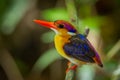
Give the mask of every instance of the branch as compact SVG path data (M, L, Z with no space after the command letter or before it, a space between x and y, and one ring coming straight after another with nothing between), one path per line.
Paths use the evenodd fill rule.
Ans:
M84 34L85 37L89 36L88 35L90 30L88 29L90 28L86 28Z
M77 13L74 2L74 0L65 0L68 13L68 14L70 18L71 23L74 25L75 25L76 29L78 25L78 20Z
M75 5L74 0L65 0L66 5L69 17L70 17L70 21L78 30L78 20L77 13ZM71 68L76 65L72 64L74 63L70 63L68 66L68 70L69 68L68 72L66 74L65 80L73 80L75 73L75 69L69 69Z
M69 63L68 66L68 71L67 69L65 80L73 80L75 74L76 68L74 69L70 69L74 66L76 65L72 63Z

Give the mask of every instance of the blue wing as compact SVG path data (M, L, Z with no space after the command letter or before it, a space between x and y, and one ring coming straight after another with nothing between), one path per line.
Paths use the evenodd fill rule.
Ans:
M64 45L63 48L66 54L70 56L71 57L72 57L85 62L91 62L91 63L95 62L93 59L94 55L95 57L95 53L93 49L94 48L91 48L90 44L87 42L89 42L86 37L81 34L78 34L73 36L69 39L70 41L70 42Z

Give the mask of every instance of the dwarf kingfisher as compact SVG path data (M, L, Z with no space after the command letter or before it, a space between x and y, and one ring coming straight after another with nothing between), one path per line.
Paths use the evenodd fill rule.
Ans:
M34 20L34 22L40 25L44 26L53 30L56 34L54 40L55 46L59 54L70 61L71 62L76 65L79 65L89 63L95 63L99 65L101 67L103 67L103 65L99 56L97 52L94 47L93 47L89 41L86 37L85 35L81 34L77 31L73 25L66 21L62 20L57 20L53 22L51 22L40 20Z

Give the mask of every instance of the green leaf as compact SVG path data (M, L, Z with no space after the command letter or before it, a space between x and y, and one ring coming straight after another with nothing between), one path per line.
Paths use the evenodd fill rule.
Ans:
M91 18L87 18L83 20L82 19L82 24L85 26L89 26L89 27L94 29L98 29L98 28L101 24L101 22L102 18L100 17L89 17Z
M11 34L14 30L19 21L23 16L28 8L29 3L28 0L14 0L13 4L6 13L4 17L2 18L4 18L3 21L2 28L1 28L3 33L6 34Z
M79 68L77 74L78 72L77 77L78 79L81 80L93 80L95 75L95 70L93 66L87 65L85 65Z
M109 60L114 56L117 54L120 49L120 40L118 40L118 41L108 53L106 59Z
M47 51L44 53L43 54L43 55L39 57L33 68L33 70L35 70L40 71L38 70L42 71L53 62L58 59L61 59L61 56L58 54L57 53L56 49L52 48L54 49L51 49Z
M69 20L67 12L68 11L63 8L50 8L52 9L48 9L42 12L43 18L50 21L61 20Z
M110 80L119 80L120 78L120 64L119 64L117 69L114 71L113 72L112 79Z
M41 36L41 40L45 43L49 43L53 42L55 33L52 31L50 31L45 33Z

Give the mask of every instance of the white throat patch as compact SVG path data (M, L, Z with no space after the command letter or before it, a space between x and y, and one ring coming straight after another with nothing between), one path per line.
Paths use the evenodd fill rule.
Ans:
M56 29L52 28L51 28L56 34L60 34ZM67 34L72 35L76 35L76 33L71 32L67 32Z
M76 33L70 32L66 32L70 35L76 35Z
M59 33L56 29L52 28L51 28L57 35Z

